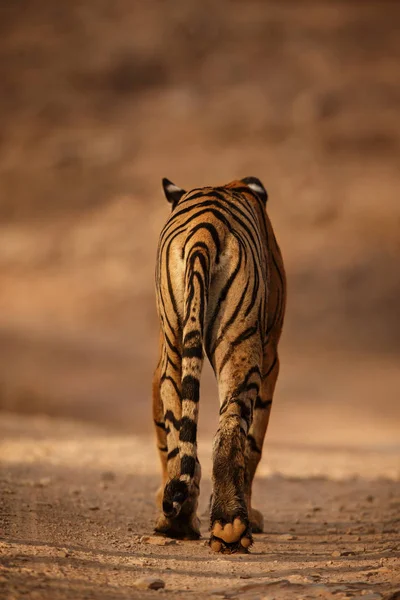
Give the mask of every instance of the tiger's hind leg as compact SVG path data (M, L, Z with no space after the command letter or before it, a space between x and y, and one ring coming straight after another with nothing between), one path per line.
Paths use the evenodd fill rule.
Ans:
M157 503L161 511L155 527L156 532L176 539L196 539L200 538L199 521L196 512L198 503L199 487L201 474L200 463L196 463L195 475L192 490L177 516L173 517L169 514L168 501L168 483L179 478L180 474L180 459L178 451L179 436L181 421L181 380L180 357L174 354L168 357L167 350L162 342L160 362L155 372L153 380L153 416L155 424L157 441L162 467L162 484L157 493Z
M152 396L153 420L155 428L157 447L160 459L162 471L162 483L156 494L156 503L158 508L162 509L162 498L165 485L168 478L167 463L167 456L168 452L167 441L167 434L160 392L160 384L163 355L163 350L162 341L160 342L161 352L159 362L154 373L152 387Z
M262 376L262 383L260 393L257 397L255 403L252 423L246 441L246 449L245 454L246 458L245 473L245 495L251 524L253 533L263 533L263 517L260 511L252 507L251 501L253 480L258 465L261 458L264 439L267 430L275 387L279 372L279 360L276 346L272 347L267 347L264 354Z
M220 361L216 360L217 366L220 399L221 403L219 425L214 441L213 450L213 493L210 512L211 528L210 546L213 551L226 553L247 552L252 543L251 528L245 494L245 458L246 438L251 424L253 409L261 384L261 348L259 352L254 338L244 341L237 349L232 343L227 347Z

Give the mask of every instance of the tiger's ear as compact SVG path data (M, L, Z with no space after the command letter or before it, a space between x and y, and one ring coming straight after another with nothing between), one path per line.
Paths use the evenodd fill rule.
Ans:
M186 191L180 188L166 178L162 178L162 184L165 196L169 203L171 203L174 208L184 194L186 194Z
M265 205L268 199L268 195L267 192L262 183L258 178L254 177L247 177L240 180L243 182L254 192L258 195L263 202Z

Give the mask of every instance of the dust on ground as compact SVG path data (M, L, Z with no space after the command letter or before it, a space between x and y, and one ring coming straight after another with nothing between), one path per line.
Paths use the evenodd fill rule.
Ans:
M202 2L178 0L174 3L79 0L61 3L45 1L0 4L0 48L2 93L0 99L0 400L1 596L10 599L170 597L331 598L359 597L374 600L398 588L400 368L398 154L400 145L398 5L390 0L360 1L281 2ZM161 195L160 178L166 176L185 188L220 183L248 175L260 176L269 192L268 207L285 260L289 286L288 309L281 349L282 367L255 494L267 524L249 556L214 557L202 541L159 545L150 537L155 516L154 495L160 475L151 432L150 383L156 357L158 327L154 302L153 277L157 238L170 210ZM201 512L205 514L210 490L211 439L218 417L216 388L208 371L203 382L200 415L200 455L204 469ZM133 584L145 574L163 578L166 591L138 591ZM207 516L203 516L203 538L207 537Z
M154 497L159 481L158 466L153 440L145 435L112 434L97 426L44 417L29 418L4 413L1 426L2 469L0 481L1 570L0 583L3 599L108 599L154 597L165 594L169 598L323 598L340 600L348 597L378 600L400 588L400 484L398 480L399 456L384 449L361 453L350 449L337 451L315 445L311 448L275 448L268 444L255 490L255 503L265 516L265 533L256 536L251 554L226 556L213 554L207 545L208 516L207 509L210 492L210 440L201 440L200 451L205 472L201 492L202 539L198 541L175 541L153 536L152 529L156 513ZM166 588L158 591L137 589L136 583L144 577L161 578ZM319 467L319 476L312 476L313 458ZM339 452L345 460L336 460Z

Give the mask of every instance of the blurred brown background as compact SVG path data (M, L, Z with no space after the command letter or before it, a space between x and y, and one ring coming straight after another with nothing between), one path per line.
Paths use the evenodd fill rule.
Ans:
M271 426L271 439L299 442L397 444L399 427L400 282L399 121L400 5L393 1L193 1L73 0L62 2L22 0L0 5L0 404L3 409L81 418L141 432L151 431L150 392L152 371L156 361L157 333L153 278L157 237L170 211L161 191L160 178L166 176L184 188L223 183L252 174L261 178L270 194L269 209L286 262L289 285L289 303L282 349L282 371ZM202 425L213 431L205 412L218 410L209 370L203 386Z

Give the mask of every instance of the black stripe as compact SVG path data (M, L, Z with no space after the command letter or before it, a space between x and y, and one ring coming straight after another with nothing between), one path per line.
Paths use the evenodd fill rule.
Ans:
M155 420L154 421L155 425L161 429L165 430L165 423L163 422L159 422Z
M259 287L259 273L256 265L255 263L253 264L254 268L254 274L253 272L254 282L253 289L251 299L249 304L245 312L245 317L247 317L250 313L255 304L258 293Z
M220 410L220 415L224 414L228 409L230 405L235 404L240 408L240 418L244 419L249 426L250 419L252 412L250 403L246 403L243 399L237 398L231 398L223 404ZM230 418L234 418L239 415L230 415Z
M160 380L160 384L161 384L165 381L170 381L172 384L174 388L177 395L178 395L179 399L181 399L181 395L180 391L177 386L177 384L172 377L167 375L164 373L161 378Z
M169 452L167 456L167 460L170 460L177 456L179 454L179 450L177 446L176 448Z
M173 345L167 334L165 334L165 338L168 345L171 350L179 357L181 356L180 353L180 352L177 347Z
M210 345L211 347L212 332L214 325L220 310L222 304L226 299L227 295L232 284L236 278L241 266L242 262L242 247L239 243L239 252L238 261L236 265L234 270L229 277L219 296L217 303L216 308L210 320L206 335L206 339L205 343L207 351L210 355L214 355L215 349L211 352Z
M203 359L203 351L201 346L197 346L195 347L184 347L182 358L194 358Z
M186 400L190 400L194 402L199 402L199 392L200 388L199 380L195 377L191 375L186 375L182 381L182 399Z
M200 188L200 190L192 195L187 195L184 199L180 204L181 205L186 202L190 200L194 200L203 197L207 197L209 194L209 188ZM194 191L196 190L191 190Z
M243 384L236 389L230 396L226 398L221 405L219 415L223 414L227 409L230 403L236 403L238 404L245 401L245 399L240 399L239 396L241 394L246 393L254 389L258 395L259 389L259 385L254 382L247 385Z
M205 286L202 278L200 274L196 271L194 271L193 274L193 280L195 277L198 281L198 282L200 289L200 300L199 317L199 321L201 333L201 337L203 333L204 323L204 313L205 309L204 302L206 300L205 295Z
M189 332L185 335L183 342L184 347L193 339L200 340L200 331L198 330L194 330Z
M159 445L158 450L162 452L167 452L168 450L167 446L164 446L160 447Z
M195 470L196 462L194 457L188 455L184 455L181 460L181 475L188 475L193 478Z
M250 435L248 435L247 438L247 440L252 451L257 453L260 454L263 452L258 448L256 441L254 437Z
M215 352L220 343L226 338L226 334L229 329L233 324L236 318L239 313L242 306L247 293L248 288L249 284L248 280L244 289L234 311L231 316L228 320L224 325L220 335L218 337L211 351L212 356Z
M190 254L192 251L200 249L200 248L204 250L207 255L207 256L209 260L209 252L210 250L209 245L204 242L200 241L196 241L191 247L189 251ZM184 258L185 251L186 245L186 241L185 244L182 248L181 257L183 260Z
M267 372L268 373L263 374L263 375L262 379L265 380L270 374L274 368L277 362L278 357L276 353L273 361L270 367Z
M168 364L170 364L175 371L178 371L179 370L177 365L173 362L169 356L167 354L167 359L166 359Z
M257 396L255 404L255 409L266 409L270 408L272 404L272 400L268 400L264 401L261 400L260 396Z
M258 324L248 328L244 331L230 344L230 348L226 353L221 363L219 370L220 375L224 367L231 357L236 347L246 340L250 338L257 333L258 329Z
M210 223L205 222L201 222L192 229L185 242L185 248L189 242L196 232L202 229L206 229L210 234L213 240L214 244L216 248L216 262L218 265L219 259L219 255L221 251L221 245L218 233L214 225Z
M179 439L184 442L189 442L193 444L196 442L197 432L197 425L195 421L193 421L190 417L184 416L181 420L181 426L180 430Z
M171 410L167 410L164 416L165 421L167 421L171 422L174 426L175 429L179 431L180 427L180 420L176 418L172 411Z
M167 281L170 300L175 314L178 322L178 328L182 330L182 324L180 314L179 316L176 300L173 291L171 277L171 273L169 268L166 269L167 277ZM167 249L167 250L166 262L168 266L170 262L169 256L170 252L170 244Z

